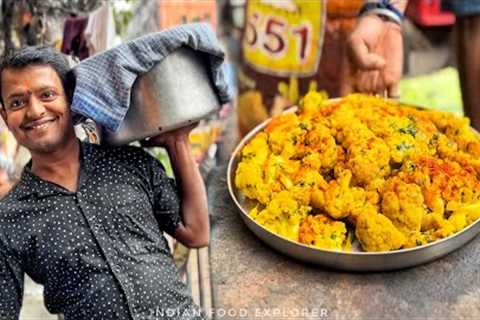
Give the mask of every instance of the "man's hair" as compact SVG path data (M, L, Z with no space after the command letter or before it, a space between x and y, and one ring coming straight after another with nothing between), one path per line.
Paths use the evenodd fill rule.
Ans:
M68 102L71 103L75 86L75 78L64 55L50 47L28 46L16 51L14 51L5 56L0 65L0 102L4 108L4 102L1 95L2 83L1 79L3 71L6 69L20 69L32 65L48 65L53 68L61 80L66 96Z

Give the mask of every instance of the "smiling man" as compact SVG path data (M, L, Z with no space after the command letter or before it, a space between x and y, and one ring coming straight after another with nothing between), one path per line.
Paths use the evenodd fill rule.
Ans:
M195 319L202 318L178 275L163 232L167 232L188 247L200 247L208 244L209 226L205 189L199 171L190 153L188 135L191 128L182 129L150 140L150 145L167 147L175 173L176 183L167 177L160 163L140 148L128 147L103 147L79 142L74 133L70 105L74 84L66 61L62 55L50 49L28 47L7 57L0 67L1 115L19 143L29 149L32 159L25 169L19 182L0 203L0 319L18 319L23 293L23 277L25 273L44 286L45 305L50 312L64 314L66 319L164 319L171 315L176 319Z

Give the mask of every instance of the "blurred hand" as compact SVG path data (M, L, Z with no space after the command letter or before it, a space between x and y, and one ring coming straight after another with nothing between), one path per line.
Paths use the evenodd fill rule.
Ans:
M342 86L342 96L351 92L361 92L365 93L385 95L385 93L391 98L398 98L399 94L398 83L402 76L403 62L403 43L401 26L393 22L386 21L375 15L368 15L360 18L356 27L350 36L347 46L347 51L349 63L349 75L346 81Z
M146 140L141 141L141 145L144 147L162 147L166 148L171 147L177 142L184 142L188 143L188 138L190 133L198 124L197 122L186 127L183 127L178 129L163 133L159 135Z

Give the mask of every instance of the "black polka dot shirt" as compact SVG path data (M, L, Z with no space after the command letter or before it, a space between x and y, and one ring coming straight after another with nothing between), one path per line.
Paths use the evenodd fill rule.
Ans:
M28 165L16 187L0 203L0 319L17 319L22 301L24 272L43 286L46 307L52 313L63 313L66 320L151 319L202 319L198 306L194 305L186 287L181 281L166 241L163 231L172 234L181 221L179 200L173 180L167 177L160 163L142 149L133 147L102 147L82 142L79 185L76 192L71 192L53 183L42 180L31 172Z

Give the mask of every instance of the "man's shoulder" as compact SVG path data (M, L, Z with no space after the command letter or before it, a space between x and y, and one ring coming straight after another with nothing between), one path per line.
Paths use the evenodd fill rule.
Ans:
M150 156L147 152L140 147L128 145L120 146L98 145L93 145L92 143L91 147L95 150L96 153L101 153L103 156L116 158L121 159L142 158L146 158Z
M146 151L139 147L127 145L125 146L115 146L95 145L91 145L93 149L97 156L96 158L102 162L106 162L110 165L118 165L135 168L147 167L151 165L152 161L155 161L155 158Z

